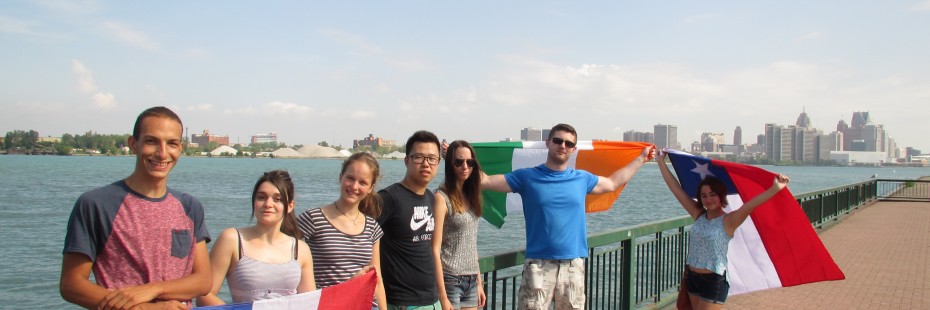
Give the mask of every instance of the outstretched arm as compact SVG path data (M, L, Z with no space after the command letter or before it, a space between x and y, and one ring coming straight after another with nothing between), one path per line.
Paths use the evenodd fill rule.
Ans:
M652 146L644 148L639 156L623 167L614 172L608 177L598 177L598 182L590 194L601 194L614 191L627 183L632 177L643 165L647 161L653 157L655 148Z
M503 174L488 175L482 171L481 174L481 190L489 190L497 192L509 193L513 191L512 190L506 180Z
M672 174L666 163L667 154L663 152L659 155L658 162L659 169L667 186L681 205L689 214L695 220L704 211L697 206L697 202L691 199L691 198L680 185L677 179Z
M769 200L770 199L781 190L786 187L790 180L786 175L780 174L773 180L773 185L767 190L753 198L748 202L744 204L738 209L726 215L724 219L724 226L726 231L729 236L733 236L736 229L740 226L756 207Z

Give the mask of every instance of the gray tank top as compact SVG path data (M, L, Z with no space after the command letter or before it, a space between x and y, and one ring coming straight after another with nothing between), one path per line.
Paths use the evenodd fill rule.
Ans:
M471 275L478 274L480 270L478 262L477 241L477 232L478 218L474 213L469 210L463 213L454 213L452 206L451 201L445 192L437 189L437 192L441 194L446 200L447 213L444 220L443 232L440 256L444 274L457 275Z
M294 255L292 259L284 263L269 263L253 259L244 254L240 234L239 236L239 251L240 257L228 279L228 285L234 303L241 303L296 294L301 275L301 268L297 259L297 242L294 238Z

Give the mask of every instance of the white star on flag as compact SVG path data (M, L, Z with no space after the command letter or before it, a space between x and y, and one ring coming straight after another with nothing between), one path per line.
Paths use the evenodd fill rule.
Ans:
M691 161L695 164L695 168L690 171L700 174L702 180L706 178L708 175L716 177L713 173L709 171L709 164L699 164L695 161L693 160Z

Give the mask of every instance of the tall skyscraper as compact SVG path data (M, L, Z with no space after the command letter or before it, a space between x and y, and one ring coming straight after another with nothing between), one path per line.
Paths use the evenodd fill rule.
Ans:
M742 131L740 126L736 126L735 130L734 131L733 144L737 146L743 145L742 144Z
M677 126L673 125L668 125L658 124L654 126L654 137L656 146L660 149L665 148L680 149L680 145L677 139Z

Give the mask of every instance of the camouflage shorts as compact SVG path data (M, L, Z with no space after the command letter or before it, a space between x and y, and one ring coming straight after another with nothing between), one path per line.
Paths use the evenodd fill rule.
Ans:
M585 277L584 259L580 258L565 260L553 260L531 259L527 258L525 262L521 284L518 294L518 309L549 309L550 304L554 302L555 309L583 309L585 301L585 291L584 287Z

